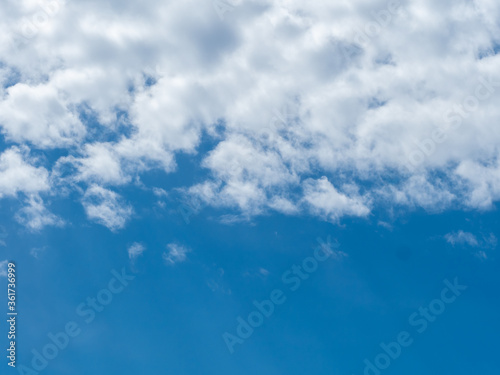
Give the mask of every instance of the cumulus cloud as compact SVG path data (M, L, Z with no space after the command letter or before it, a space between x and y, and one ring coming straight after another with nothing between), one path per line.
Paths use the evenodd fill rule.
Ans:
M50 186L49 177L49 173L44 167L36 167L32 164L36 161L29 159L29 149L26 147L12 147L3 152L0 156L0 198L4 196L16 196L19 191L28 194L41 192L49 190Z
M473 253L475 256L482 260L485 260L489 258L489 252L496 248L498 242L496 237L492 232L488 235L483 235L479 237L471 233L460 230L458 231L449 233L444 236L445 240L453 246L471 247L474 248Z
M7 97L0 104L0 122L3 132L9 140L20 142L28 142L43 148L63 147L78 143L85 134L85 128L74 111L68 109L65 99L59 97L55 87L48 85L31 85L20 83L10 87L7 91Z
M0 128L7 140L39 149L64 149L58 165L71 165L68 180L83 186L85 202L97 198L107 203L85 204L88 217L115 230L124 226L132 211L111 190L97 190L132 183L138 175L152 169L175 173L177 155L202 153L198 158L209 177L183 189L195 198L216 207L237 209L246 215L258 215L270 210L293 215L308 212L336 222L343 216L367 216L372 207L390 205L437 210L452 208L488 209L500 198L499 157L500 79L498 45L500 2L481 0L468 2L419 0L402 1L398 6L386 1L306 2L295 0L236 1L222 16L210 1L190 0L181 2L150 0L146 6L129 1L110 1L106 7L96 0L57 4L43 25L32 24L33 15L42 10L37 2L27 1L1 3L0 13L7 21L0 26L2 65L0 69ZM5 151L0 157L0 196L14 196L19 192L35 193L48 190L50 170L33 166L20 146Z
M89 219L107 227L112 231L116 231L123 228L132 215L133 211L132 207L125 203L121 197L116 193L112 191L96 185L92 185L87 190L84 195L82 202L86 213Z
M16 215L16 220L21 224L33 231L38 231L47 226L56 226L60 227L65 224L64 220L51 213L46 207L42 199L37 195L30 195L26 202L26 206L21 209Z
M186 247L175 243L167 244L167 249L168 251L163 253L163 259L167 265L172 265L183 262L187 259L187 254L191 250Z
M333 221L337 221L341 217L345 215L350 216L365 216L369 214L370 210L367 204L367 199L358 196L356 192L350 197L338 191L325 176L318 180L306 180L304 184L304 200L310 208L312 212L325 217Z

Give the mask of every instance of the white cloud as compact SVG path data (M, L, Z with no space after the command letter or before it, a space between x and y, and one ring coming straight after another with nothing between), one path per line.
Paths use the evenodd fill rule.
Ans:
M0 262L0 277L7 277L8 273L7 274L8 266L7 268L8 262L8 260L5 260Z
M449 233L444 236L445 240L452 245L455 246L459 245L464 247L466 246L474 248L474 255L480 259L484 260L488 259L490 251L496 249L498 241L496 236L492 233L485 235L477 236L469 232L465 232L461 230L458 231Z
M490 251L497 247L497 240L496 236L492 232L488 235L482 235L479 237L469 232L465 232L461 230L449 233L444 236L445 240L453 246L471 247L474 248L473 253L476 257L482 260L488 260Z
M29 149L26 147L12 147L3 152L0 156L0 198L4 196L15 196L19 191L27 194L47 191L50 187L48 171L42 167L36 167L31 164L35 161L29 159Z
M175 243L172 243L167 245L168 252L164 252L163 254L163 258L166 264L169 265L174 265L174 264L183 262L187 259L187 255L190 251L191 250L186 247Z
M37 195L30 195L26 201L26 206L21 209L16 215L16 220L21 224L33 231L38 231L47 226L57 226L61 227L65 224L63 220L47 210L42 199Z
M60 98L55 88L49 85L41 85L31 86L20 82L7 90L7 97L0 104L0 123L8 139L18 142L29 142L40 147L62 147L71 145L79 142L85 134L85 128L75 113L68 109L64 99Z
M120 158L110 143L85 144L85 157L74 160L78 172L75 178L79 181L94 182L103 184L123 184L130 181L130 177L125 176L121 166Z
M155 187L154 186L153 191L154 195L159 198L166 197L168 197L168 194L164 189Z
M199 152L203 134L218 144L199 158L211 177L185 189L206 204L239 210L245 215L258 215L270 210L292 215L308 212L335 221L345 215L366 216L372 207L390 205L440 210L451 208L491 208L500 198L499 141L500 57L494 51L500 29L500 3L492 1L412 0L401 4L402 11L390 13L387 1L309 2L290 0L235 2L235 9L220 19L211 1L189 0L181 2L150 0L147 7L128 1L110 1L108 6L93 0L62 5L21 45L14 43L28 30L25 22L41 9L37 2L1 3L0 16L7 21L0 26L0 50L5 67L0 67L0 128L9 141L44 149L60 148L66 156L59 160L73 166L68 181L91 186L85 195L103 198L104 204L86 204L87 216L115 230L124 226L132 211L109 190L98 192L93 184L107 187L133 183L138 175L153 168L170 173L176 170L176 154ZM34 167L20 147L8 149L0 158L0 196L15 196L18 192L35 193L49 190L49 170ZM375 13L389 15L388 23L373 32ZM479 81L493 79L479 94L489 92L488 98L478 99ZM432 138L437 130L446 132L446 142L437 144Z
M145 251L146 249L144 245L140 243L135 242L130 246L128 247L128 251L129 259L133 261Z
M8 233L4 226L0 225L0 246L4 246L8 245L6 244L5 240L8 236Z
M133 212L132 207L125 203L121 197L116 193L96 185L92 185L87 190L84 195L82 202L88 218L100 224L105 226L111 230L116 231L124 227L126 223L130 218Z
M370 211L368 199L360 196L355 192L349 196L338 191L325 176L318 180L306 180L304 183L304 201L309 207L312 212L336 222L341 216L358 216L363 217L368 215Z
M476 247L480 245L475 235L471 233L462 231L463 230L459 230L458 232L449 233L445 235L445 237L446 241L454 246L457 245L468 245L472 247Z
M47 246L42 246L44 247L35 247L30 250L30 255L37 259L39 258L39 254L45 252L47 250Z

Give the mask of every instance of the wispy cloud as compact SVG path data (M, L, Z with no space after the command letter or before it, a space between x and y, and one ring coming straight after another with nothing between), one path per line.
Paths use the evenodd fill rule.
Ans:
M60 227L64 226L65 222L46 208L44 203L40 196L34 194L29 197L26 202L28 204L18 212L15 217L18 222L33 231L38 231L47 226L56 226Z
M7 277L7 267L8 261L6 260L0 262L0 277Z
M126 204L123 200L117 193L96 185L92 185L86 192L82 202L88 218L97 222L113 231L123 228L133 213L133 208Z
M47 247L48 246L42 246L44 247L40 247L32 248L30 251L30 256L31 254L34 258L38 259L40 253L46 251Z
M486 250L490 249L494 249L497 245L497 240L496 236L492 232L488 235L482 235L479 237L469 232L466 232L462 230L457 231L449 233L444 236L445 240L453 246L471 247L475 249L473 252L475 256L482 260L485 260L489 258L488 254Z
M128 248L128 252L129 258L133 263L136 259L136 258L140 256L146 249L144 245L140 243L136 242L129 246Z
M479 243L475 235L471 233L462 231L463 230L459 230L458 232L449 233L445 235L445 237L446 241L454 246L457 245L468 245L474 247L478 247Z
M167 245L168 252L164 252L163 254L163 258L166 264L169 265L174 265L174 264L183 262L187 259L187 255L191 250L184 246L174 243L172 243Z

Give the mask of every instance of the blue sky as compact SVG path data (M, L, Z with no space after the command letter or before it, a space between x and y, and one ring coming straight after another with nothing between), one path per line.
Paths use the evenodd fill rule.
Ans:
M0 288L7 291L7 262L17 263L17 306L16 369L2 362L2 374L140 374L144 373L209 374L447 374L497 374L498 298L498 202L500 198L499 64L500 4L489 0L303 2L294 0L162 1L23 1L1 3L0 48ZM8 348L8 323L3 320L1 346Z
M18 263L19 323L18 354L19 364L30 364L32 349L41 350L49 341L47 333L61 331L69 320L77 322L82 331L48 366L44 373L59 374L107 373L119 371L127 374L168 371L190 374L223 373L265 371L269 373L363 374L365 357L372 360L381 352L380 343L392 341L402 330L411 332L416 341L402 353L384 373L419 373L426 371L467 374L478 369L484 373L494 373L496 333L500 327L496 316L500 306L494 297L498 280L495 249L487 245L450 244L443 236L460 228L478 238L497 234L498 215L494 212L484 214L455 212L432 215L416 211L396 221L391 229L379 226L372 220L347 220L340 226L308 218L293 218L276 215L255 219L250 223L222 224L213 219L220 213L203 211L187 224L174 214L134 221L126 231L113 233L99 225L86 223L84 212L75 208L72 212L72 227L48 229L33 235L16 225L6 226L4 257ZM238 315L244 317L254 310L253 301L268 299L273 289L281 289L287 298L261 326L231 354L222 337L224 332L236 333ZM328 235L346 255L320 263L317 270L294 293L281 279L284 272L313 253L318 237L327 242ZM444 279L456 279L469 288L420 335L407 321L411 314L440 296ZM76 307L107 286L113 269L120 271L123 267L136 278L88 325L75 311ZM162 257L172 242L190 249L184 261L171 265ZM145 251L131 263L127 249L136 241L142 242ZM486 261L477 255L481 247L491 255Z

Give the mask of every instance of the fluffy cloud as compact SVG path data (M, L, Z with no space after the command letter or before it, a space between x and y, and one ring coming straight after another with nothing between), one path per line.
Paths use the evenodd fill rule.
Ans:
M30 195L26 202L26 206L21 209L16 215L16 220L21 224L33 231L38 231L47 226L58 226L60 227L64 225L64 220L63 220L47 210L42 199L37 195Z
M0 102L0 122L7 139L19 142L29 142L41 147L63 147L78 143L85 134L85 128L74 112L68 109L64 99L60 97L53 86L43 85L32 86L20 83L7 89L7 97Z
M87 190L84 195L82 203L88 218L100 224L105 226L111 230L116 231L123 228L133 213L133 208L126 204L118 194L97 185L92 185Z
M355 192L350 197L340 192L330 183L326 177L316 180L307 180L304 184L304 200L310 207L312 212L330 219L336 221L341 217L345 215L352 216L365 216L369 214L370 210L367 199L361 197ZM345 190L353 190L348 185Z
M29 155L29 149L26 147L12 147L3 152L0 156L0 198L4 196L14 196L20 192L27 194L47 191L50 188L49 173L44 167L34 167L35 160L30 160Z
M201 164L209 178L186 187L184 191L209 205L236 209L249 216L272 210L288 214L310 212L333 222L344 216L366 216L375 205L397 205L437 210L451 208L489 208L500 198L498 128L500 89L498 44L500 4L493 1L411 0L398 5L387 1L307 2L292 0L237 1L221 18L211 1L191 0L180 2L150 0L145 7L129 1L110 1L106 7L97 1L63 3L53 1L44 11L37 3L26 0L16 3L2 2L0 13L8 21L0 26L0 47L3 63L0 69L0 126L7 140L41 149L63 148L66 152L57 165L71 165L69 180L88 189L83 202L97 198L108 203L84 204L89 217L115 230L124 226L132 211L113 192L96 187L128 184L145 171L158 168L168 173L176 171L176 155L201 153ZM35 193L48 189L48 171L17 158L24 172L13 179L4 177L22 148L13 148L4 152L0 160L0 194ZM43 25L32 21L40 11L48 14Z

